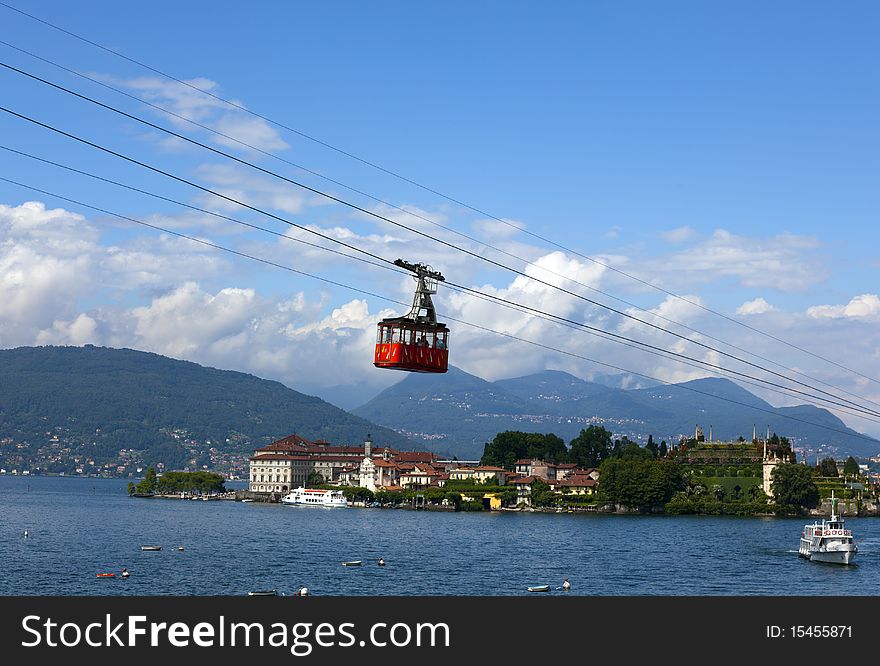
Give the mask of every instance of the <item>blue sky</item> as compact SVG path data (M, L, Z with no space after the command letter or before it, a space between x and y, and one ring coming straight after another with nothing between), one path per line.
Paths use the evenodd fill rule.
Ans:
M880 377L878 273L878 17L876 3L777 2L381 3L86 3L10 2L33 14L270 117L534 232L874 377ZM374 389L400 378L371 368L369 350L375 320L396 306L225 256L0 182L0 285L12 296L0 310L0 346L53 343L129 346L272 377L313 393L353 383ZM474 212L281 129L244 115L0 6L0 39L251 141L289 160L479 238L637 304L880 403L880 386L652 291ZM1 104L247 200L297 222L349 238L386 256L430 262L456 281L695 354L704 354L522 280L191 147L6 71L0 71ZM408 282L200 216L2 152L0 174L97 204L407 301ZM0 143L282 230L282 226L213 199L0 114ZM440 311L599 358L670 380L688 379L700 373L584 337L571 344L569 331L440 293ZM586 378L607 369L461 330L454 363L489 380L555 366ZM210 143L209 135L0 44L0 60ZM232 146L233 153L374 210L376 203L261 155ZM476 250L483 249L410 218L410 222ZM846 419L858 429L879 433L876 424ZM29 200L65 213L20 207ZM762 394L776 405L782 396Z

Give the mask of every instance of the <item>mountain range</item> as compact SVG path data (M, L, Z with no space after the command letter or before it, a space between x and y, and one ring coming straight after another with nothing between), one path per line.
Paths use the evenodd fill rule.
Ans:
M713 378L677 384L624 389L635 384L627 377L603 377L600 382L590 382L557 370L490 382L453 367L445 375L411 374L350 413L279 383L238 372L210 368L145 352L89 346L81 347L28 347L0 350L0 452L5 460L22 459L55 438L76 443L72 451L97 460L117 460L125 450L139 451L139 461L162 460L171 465L192 464L193 450L182 445L186 439L208 442L221 453L247 454L256 447L292 433L337 444L359 444L368 432L376 443L402 449L427 449L463 459L479 459L485 443L505 429L557 434L568 442L591 423L602 424L616 435L642 441L652 434L656 441L677 442L681 436L692 436L697 423L716 439L751 438L753 425L791 438L797 447L820 450L826 455L868 457L880 453L880 442L860 435L828 411L808 405L776 408L729 380ZM51 462L54 452L43 449L44 459Z
M421 441L428 447L464 458L480 458L485 443L502 430L553 432L568 442L591 423L601 424L617 435L643 441L652 434L655 441L677 442L683 436L693 436L697 424L718 440L751 439L753 428L764 434L767 428L792 440L796 446L831 455L850 454L865 457L879 454L880 442L857 433L828 411L814 406L775 407L733 382L722 378L706 378L673 385L658 385L626 390L606 376L601 383L586 381L564 372L549 370L522 377L490 382L452 367L445 375L413 374L373 398L352 413Z

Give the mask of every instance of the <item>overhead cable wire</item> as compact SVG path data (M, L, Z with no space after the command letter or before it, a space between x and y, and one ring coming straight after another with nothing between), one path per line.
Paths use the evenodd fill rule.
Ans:
M529 230L513 224L504 219L380 165L288 125L252 110L234 101L211 92L101 44L0 0L0 5L64 34L196 91L238 110L248 114L386 174L491 219L499 222L528 235L616 273L730 322L793 349L880 385L880 381L847 366L713 309L627 272L612 265L580 252Z
M136 121L272 176L360 212L384 221L491 264L637 322L654 329L739 362L815 391L858 406L853 402L755 363L639 318L629 313L617 309L493 260L422 231L416 229L340 198L266 169L218 149L93 99L0 62L2 66L25 75ZM140 166L187 184L206 192L230 201L235 201L229 197L118 152L0 105L0 110L14 116ZM294 224L273 214L259 211L288 224ZM235 202L253 210L258 210L251 205Z
M105 214L209 247L255 261L358 293L402 306L409 307L409 303L304 271L260 257L222 246L213 242L159 226L61 195L11 179L0 176L0 180L27 189ZM872 441L877 441L871 437L780 413L730 398L714 394L681 384L673 384L665 380L619 366L527 339L508 333L446 315L442 315L444 319L473 328L528 344L551 351L583 360L616 370L685 390L787 419L849 436Z
M666 349L561 316L548 313L538 309L448 281L447 285L458 291L490 302L494 302L543 319L581 330L596 336L691 366L723 372L743 379L761 382L761 388L789 396L804 397L821 402L825 405L834 405L850 413L864 418L864 414L880 417L880 413L858 406L853 407L833 400L788 387L700 359ZM378 263L315 244L183 202L114 180L5 146L0 145L0 149L135 192L278 236L319 249L405 274L397 269L393 262L380 256L314 230L308 230L315 235L384 262ZM252 206L247 206L253 210L305 230L306 228ZM235 204L246 205L236 199L224 195L225 199Z

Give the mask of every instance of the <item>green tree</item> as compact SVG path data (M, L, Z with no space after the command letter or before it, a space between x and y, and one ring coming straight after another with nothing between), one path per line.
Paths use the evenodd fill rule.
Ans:
M374 500L374 493L365 487L355 486L348 486L340 488L346 498L349 502L356 501L368 502Z
M859 471L857 462L853 456L849 456L846 460L844 466L844 475L849 476L857 476Z
M205 471L189 472L172 471L164 474L156 483L155 492L162 494L174 494L182 492L191 492L205 494L215 492L225 492L225 482L222 475Z
M551 506L555 504L556 496L550 489L549 485L540 479L535 479L531 484L531 502L533 506L542 507Z
M305 486L311 488L325 483L324 477L319 473L313 471L308 474Z
M600 468L600 493L605 500L636 508L647 509L663 505L669 501L674 493L686 487L681 467L675 463L645 459L633 459L613 458L606 461Z
M615 442L611 457L626 460L650 460L654 457L650 451L625 437Z
M570 442L569 461L585 468L599 467L603 461L610 457L612 448L612 433L601 426L592 425L585 429L582 429L579 435Z
M131 496L136 492L136 488L134 483L129 481L128 486L128 495Z
M796 510L800 511L804 508L813 508L817 506L819 499L818 489L807 466L794 464L783 464L778 466L773 470L771 478L771 487L774 500L781 512Z
M838 477L838 471L836 463L834 459L830 457L826 457L820 461L817 468L819 476L828 477Z
M649 434L648 440L646 444L645 449L651 453L651 457L655 459L659 457L659 448L655 443L651 434Z
M496 435L492 442L486 444L481 459L481 465L499 466L510 470L514 468L517 459L534 458L559 463L566 462L568 458L568 451L563 440L554 434L529 433L517 431L505 431Z
M660 458L666 458L668 454L668 447L666 441L662 440L659 446L658 453Z
M157 477L154 467L149 467L143 480L136 485L136 493L146 495L155 493L157 485Z

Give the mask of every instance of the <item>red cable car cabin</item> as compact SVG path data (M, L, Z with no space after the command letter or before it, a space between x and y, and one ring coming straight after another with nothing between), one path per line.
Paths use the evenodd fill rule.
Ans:
M436 293L438 281L445 281L442 275L421 264L411 264L398 258L395 264L414 273L417 284L412 309L406 316L384 319L379 323L373 363L376 367L414 372L443 373L448 370L448 352L449 330L444 324L436 322L436 314L430 296Z
M381 368L397 369L406 371L442 373L448 370L448 340L449 330L444 324L426 325L402 317L385 319L378 326L378 333L375 350L374 365Z

